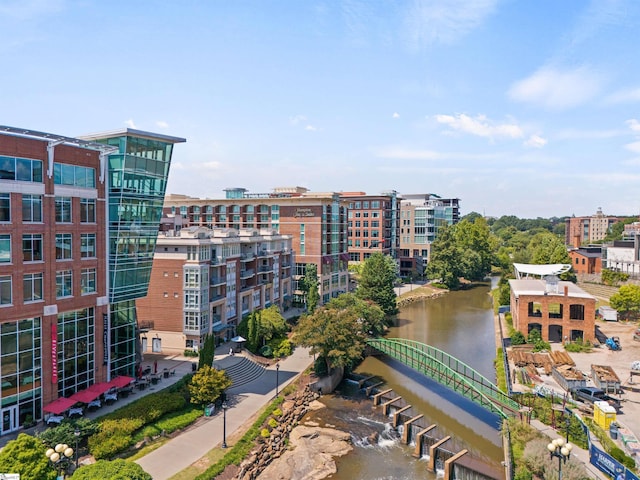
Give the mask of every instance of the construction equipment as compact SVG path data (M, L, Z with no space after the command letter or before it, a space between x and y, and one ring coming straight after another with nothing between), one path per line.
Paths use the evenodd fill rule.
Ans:
M606 342L605 342L607 347L611 350L621 350L621 347L619 337L615 336L607 338Z

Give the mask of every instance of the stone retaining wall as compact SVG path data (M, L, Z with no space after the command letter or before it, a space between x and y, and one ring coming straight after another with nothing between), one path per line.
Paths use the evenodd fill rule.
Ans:
M428 294L419 294L411 295L403 297L397 299L397 307L400 308L414 302L427 298L436 298L444 295L449 292L445 290L441 292L436 292Z
M285 400L280 408L283 412L281 416L277 418L278 424L271 432L270 436L250 452L246 459L241 463L239 473L235 478L238 480L255 480L260 474L275 458L279 458L287 448L287 444L286 440L290 433L300 420L309 410L309 404L320 396L316 393L312 392L307 386L303 391L298 392L290 399Z

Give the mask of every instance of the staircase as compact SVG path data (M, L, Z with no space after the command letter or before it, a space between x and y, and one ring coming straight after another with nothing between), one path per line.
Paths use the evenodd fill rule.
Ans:
M265 372L265 368L243 356L228 356L218 361L214 361L214 367L220 370L224 370L232 381L231 388L239 387L257 379Z
M578 286L588 293L599 299L609 301L609 298L614 294L618 293L619 287L615 287L598 284L583 282L578 282Z

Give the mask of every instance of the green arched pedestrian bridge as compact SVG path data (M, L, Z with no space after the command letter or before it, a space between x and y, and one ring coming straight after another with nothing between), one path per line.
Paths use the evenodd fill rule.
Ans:
M420 342L398 338L373 338L366 341L369 346L393 358L411 368L460 394L486 409L505 418L511 416L517 415L521 406L485 377L461 361L441 350Z

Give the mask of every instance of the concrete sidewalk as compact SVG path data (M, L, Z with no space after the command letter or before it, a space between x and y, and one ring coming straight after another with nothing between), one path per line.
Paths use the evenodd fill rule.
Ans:
M162 446L136 461L147 472L156 480L166 480L196 462L214 448L219 448L223 439L223 412L217 412L214 416L205 418L204 423L177 436ZM228 436L244 425L246 421L275 397L276 383L281 390L312 364L313 360L307 349L298 347L291 356L279 362L279 371L274 364L258 379L250 383L227 390L229 407L226 412L226 431ZM216 361L222 360L229 348L225 345L216 350Z

